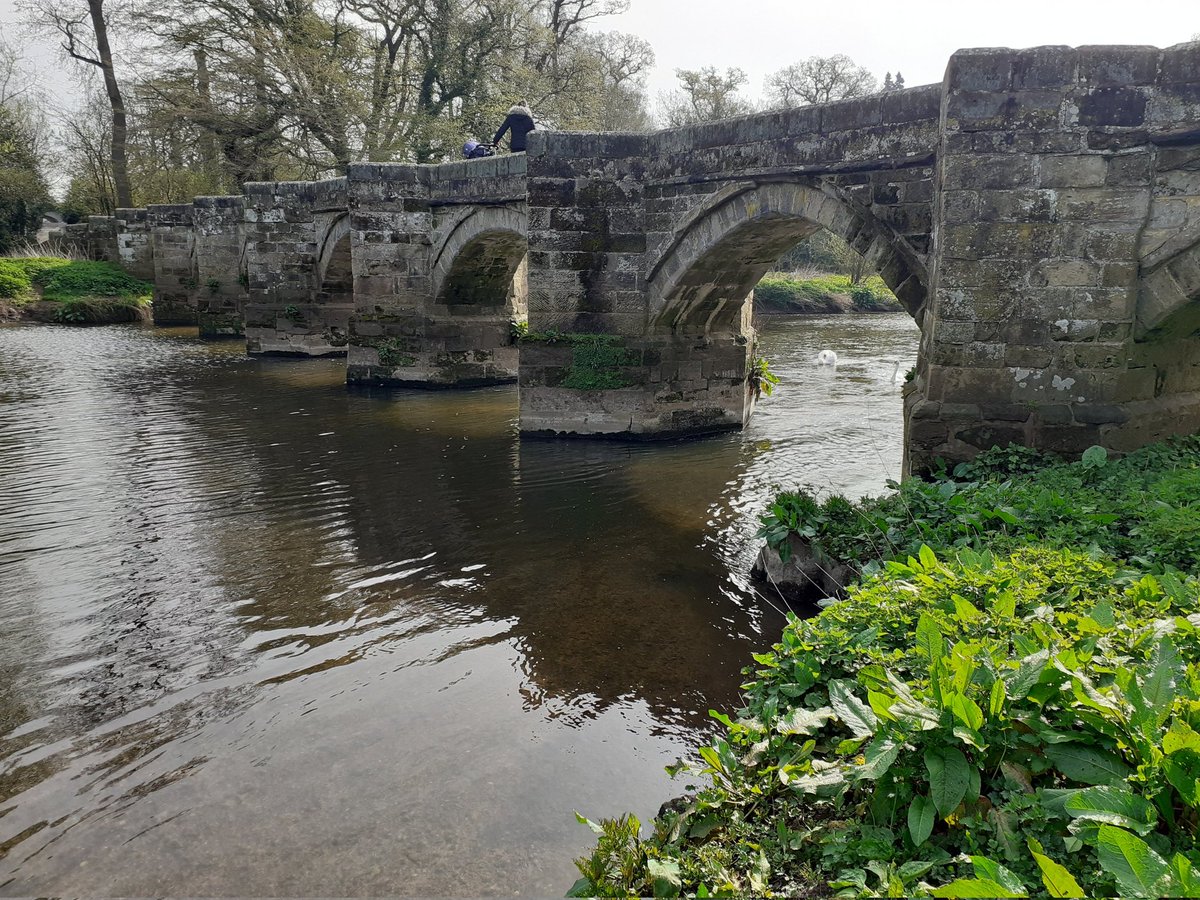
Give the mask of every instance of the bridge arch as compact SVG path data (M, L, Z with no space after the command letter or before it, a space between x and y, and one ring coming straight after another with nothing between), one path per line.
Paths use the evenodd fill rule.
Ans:
M864 255L914 318L922 321L929 280L923 258L888 226L827 183L790 179L736 184L717 192L681 223L647 272L648 317L652 328L708 332L735 325L740 318L745 298L785 251L824 227Z
M510 307L513 314L524 314L524 280L518 276L528 252L527 217L524 209L508 206L475 208L455 223L434 251L432 269L432 293L436 304L452 308L457 313L495 313L499 308Z
M347 212L335 217L320 236L316 270L317 275L316 282L321 292L326 293L326 284L332 280L340 286L345 283L342 292L352 292L350 218Z
M1174 253L1142 271L1138 286L1136 328L1138 337L1145 337L1154 330L1178 330L1178 324L1183 320L1194 324L1200 318L1200 278L1200 236L1194 242L1180 249L1170 248ZM1186 328L1194 331L1191 323Z

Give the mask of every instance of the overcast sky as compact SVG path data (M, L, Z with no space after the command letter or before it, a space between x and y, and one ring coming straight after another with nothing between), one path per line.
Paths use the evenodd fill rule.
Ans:
M808 56L844 53L880 76L900 69L909 87L941 81L949 57L955 49L973 47L1106 44L1145 44L1167 46L1188 40L1200 30L1200 0L955 0L632 0L630 12L606 21L605 26L636 34L649 41L657 53L657 68L650 81L653 93L674 87L674 69L713 65L719 68L740 67L750 76L745 94L760 97L767 74Z
M649 41L657 53L657 67L650 79L651 96L675 86L674 69L713 65L719 68L740 67L750 75L745 94L760 97L766 75L807 56L845 53L881 77L887 71L902 71L909 87L940 81L951 52L966 47L1120 43L1167 46L1184 41L1200 31L1200 0L921 0L917 3L893 0L632 0L630 12L603 21L603 27L634 33ZM0 0L0 33L7 42L26 45L47 89L66 102L77 89L69 74L74 66L47 43L27 40L19 28L14 0Z

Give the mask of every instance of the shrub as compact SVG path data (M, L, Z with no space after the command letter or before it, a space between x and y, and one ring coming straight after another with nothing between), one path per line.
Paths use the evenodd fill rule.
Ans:
M1197 895L1196 828L1200 807L1200 584L1174 576L1139 576L1104 558L1069 550L1022 549L1004 559L967 550L940 561L928 547L906 563L895 562L811 621L790 620L778 645L755 658L744 706L733 719L713 712L726 734L700 752L702 762L679 768L704 786L656 823L656 834L641 842L643 863L621 887L634 893L811 893L829 885L841 896L1024 896ZM678 888L652 873L679 873Z
M829 556L871 572L887 559L902 559L915 553L923 543L939 548L1009 549L1034 543L1052 547L1093 546L1119 559L1137 559L1149 572L1174 567L1192 571L1200 558L1200 437L1190 437L1148 447L1122 458L1096 465L1096 457L1070 462L1023 448L996 448L934 480L910 479L902 484L890 483L892 493L850 504L841 496L819 501L803 489L780 493L761 519L760 537L782 554L787 552L788 535L793 533L816 544Z
M799 491L782 493L762 522L769 543L797 533L868 573L813 620L790 618L780 641L748 670L744 706L732 717L712 712L725 731L691 763L672 768L689 776L691 794L664 807L647 838L599 825L612 843L620 833L627 873L598 886L584 856L574 893L722 896L751 893L965 897L1200 896L1200 581L1200 437L1157 444L1116 460L1094 447L1073 463L1012 448L994 450L932 481L910 480L887 496L855 503Z

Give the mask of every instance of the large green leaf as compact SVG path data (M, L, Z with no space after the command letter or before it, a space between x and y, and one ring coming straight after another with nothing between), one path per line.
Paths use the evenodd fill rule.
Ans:
M1170 866L1173 881L1170 891L1171 896L1194 898L1200 897L1200 880L1191 862L1180 853L1176 853L1171 859Z
M1163 759L1163 770L1169 782L1179 793L1182 798L1189 806L1200 807L1200 753L1190 749L1180 749Z
M878 721L872 710L852 693L849 682L842 680L830 682L828 688L830 703L837 716L851 731L857 737L866 737L874 734Z
M1140 838L1128 831L1109 825L1100 825L1097 844L1099 862L1104 871L1114 877L1123 895L1133 897L1158 897L1161 893L1157 884L1168 871L1168 863Z
M1153 717L1154 724L1160 728L1165 722L1176 697L1178 685L1185 675L1185 666L1174 644L1169 635L1163 635L1149 661L1149 672L1141 684L1141 693Z
M976 732L981 728L984 720L982 710L972 699L960 693L956 693L950 696L948 705L954 715L966 728Z
M931 799L921 795L917 795L913 799L908 811L907 818L909 833L913 843L917 847L922 846L932 833L935 821L935 808Z
M970 879L960 879L933 891L933 896L937 898L1019 898L1028 896L1028 894L1009 891L1003 886L996 882L987 879L974 878Z
M1065 811L1074 819L1121 826L1144 836L1153 830L1157 820L1156 809L1150 802L1135 794L1126 785L1104 785L1085 789L1071 796L1064 805Z
M778 721L776 729L780 734L789 735L808 735L819 729L827 721L834 717L834 711L829 707L823 707L814 710L798 707L791 710Z
M1004 675L1007 687L1007 695L1014 700L1023 699L1038 682L1049 660L1050 655L1048 650L1041 650L1022 659L1017 669L1008 671Z
M953 812L962 801L970 784L970 765L962 752L954 747L928 748L924 754L924 761L929 774L930 794L938 813L944 817Z
M1062 865L1043 854L1041 844L1034 840L1030 839L1029 848L1041 872L1042 881L1048 892L1054 898L1069 898L1075 900L1086 897L1085 893L1072 874Z
M945 639L933 618L926 613L922 613L919 618L916 633L916 642L918 650L923 653L930 662L931 666L943 657L945 653Z
M1028 891L1021 879L1014 873L1002 865L992 860L982 856L972 856L971 860L975 874L978 878L991 881L999 884L1005 889L1021 896L1028 896Z
M1165 754L1170 755L1181 750L1191 750L1200 752L1200 733L1198 733L1185 723L1181 721L1175 721L1163 737L1162 742L1162 749Z
M889 739L877 739L867 747L864 754L865 761L854 773L856 779L869 779L876 780L882 777L890 768L898 756L900 748L899 744Z
M1115 754L1077 743L1064 743L1045 747L1045 756L1068 778L1090 785L1096 785L1118 783L1125 781L1132 773L1129 767Z
M649 859L647 863L647 872L653 884L653 896L657 898L662 897L678 897L681 891L681 870L679 862L674 860Z

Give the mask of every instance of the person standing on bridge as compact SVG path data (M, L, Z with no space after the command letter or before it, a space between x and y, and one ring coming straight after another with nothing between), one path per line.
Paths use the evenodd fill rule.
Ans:
M526 100L522 99L515 105L511 107L505 119L493 139L493 144L497 146L507 130L511 132L510 148L513 153L525 152L527 147L527 134L535 128L533 116Z

